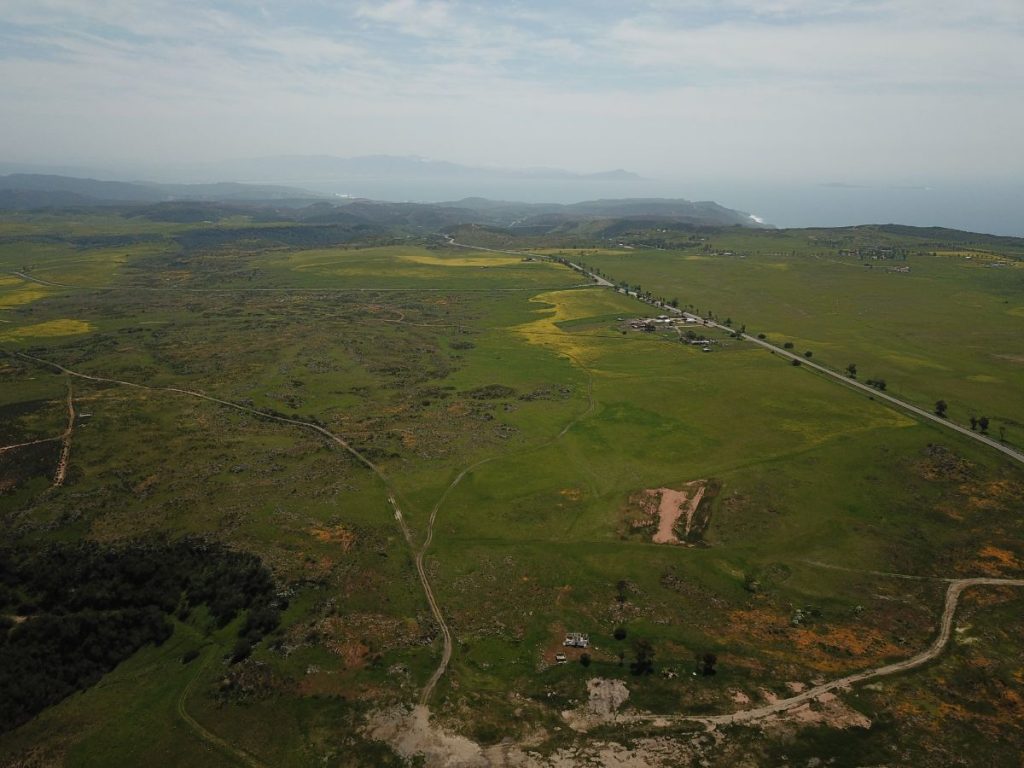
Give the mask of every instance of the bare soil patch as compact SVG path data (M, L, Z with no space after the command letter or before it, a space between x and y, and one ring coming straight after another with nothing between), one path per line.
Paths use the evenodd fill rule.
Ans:
M862 728L866 729L871 727L872 721L864 715L845 704L838 696L830 692L825 692L820 695L812 702L800 705L781 714L778 719L782 721L795 722L801 726L812 725L823 725L837 729Z
M623 681L615 679L593 678L587 681L588 701L577 709L564 711L562 715L572 729L581 732L602 724L614 721L618 711L629 697L629 691Z
M681 489L667 488L647 489L633 493L628 499L625 515L628 532L649 535L654 543L665 544L699 544L710 521L711 511L710 501L717 495L719 484L713 481L696 480L685 484Z
M309 532L321 542L339 545L343 552L348 552L356 540L356 534L346 528L342 525L329 526L325 525L315 525Z

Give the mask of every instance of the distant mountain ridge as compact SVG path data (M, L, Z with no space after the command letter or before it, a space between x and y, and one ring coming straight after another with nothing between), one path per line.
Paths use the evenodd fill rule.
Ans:
M421 181L433 180L490 181L502 180L571 181L629 181L642 179L637 174L621 169L589 173L579 173L556 168L534 168L516 169L497 167L476 166L415 156L371 155L345 158L331 155L283 155L193 165L181 168L189 177L195 179L229 178L247 182L272 181L276 183L321 184L325 182L349 183L366 180Z
M700 226L761 226L751 215L709 201L695 202L678 199L648 198L605 199L568 204L495 201L477 197L442 203L398 203L356 198L329 197L293 187L227 182L185 185L111 181L39 174L14 174L0 177L0 208L20 210L102 205L158 206L142 214L164 218L187 215L191 220L217 217L215 209L185 203L238 206L244 214L245 209L272 209L285 218L325 224L346 223L390 227L403 227L424 231L465 224L534 229L538 231L551 231L570 224L606 219L647 221Z
M13 174L0 177L0 207L28 207L128 203L152 203L183 200L221 202L260 202L294 200L314 201L325 196L300 189L275 185L253 185L230 182L191 185L112 181L44 174ZM20 199L25 205L15 205Z

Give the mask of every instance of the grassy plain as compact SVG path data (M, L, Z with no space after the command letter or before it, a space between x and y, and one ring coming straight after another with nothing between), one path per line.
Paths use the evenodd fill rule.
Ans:
M50 489L46 462L10 474L0 506L5 536L27 543L80 536L107 542L142 536L202 534L260 554L291 599L281 629L242 664L228 665L230 635L193 616L162 647L143 650L97 684L0 738L0 761L37 760L70 765L238 764L241 752L266 765L382 765L399 758L361 729L368 711L414 700L440 658L441 641L386 495L395 492L417 545L440 503L426 570L455 640L453 661L431 704L440 722L485 744L532 735L543 752L578 740L559 714L584 702L589 677L625 679L633 708L654 712L729 712L741 694L751 699L911 655L929 643L941 605L942 583L881 578L867 569L939 577L1022 573L1024 472L997 455L718 333L712 354L680 344L674 334L640 334L618 320L648 311L634 299L579 284L579 275L555 264L411 244L320 249L185 249L168 240L117 249L19 242L0 247L1 296L38 287L15 270L62 285L1 310L0 400L7 444L61 434L67 382L79 409L68 484ZM886 285L890 302L912 283L922 317L943 317L962 265L944 257L896 275L807 256L729 258L634 251L586 257L609 274L699 303L778 339L805 305L817 330L795 339L838 368L848 362L834 332L856 352L886 324L856 310ZM1022 694L1019 648L1005 632L875 691L857 691L848 702L882 725L869 731L806 730L817 757L839 755L849 746L894 762L909 748L937 765L974 739L978 721L1012 747L1020 745L1011 708L995 712L958 665L993 667L1011 699ZM702 546L654 545L649 530L631 527L630 494L705 479L718 487ZM799 725L773 732L738 729L706 757L718 766L780 754ZM199 391L240 406L325 425L378 467L388 483L314 432L167 389ZM862 375L884 375L896 394L916 396L941 381L907 363L893 373L858 355ZM955 344L948 358L924 335L913 351L886 339L875 352L898 349L956 372L975 359ZM988 628L1020 606L1020 596L1006 591L978 596L970 620ZM592 664L553 664L565 630L590 632ZM978 323L998 310L989 276L966 273L979 297ZM655 675L629 673L638 638L655 647ZM144 385L132 387L59 375L21 352L91 375ZM764 296L785 286L770 276L802 274L797 285L786 309ZM694 678L695 654L717 653L719 674ZM120 222L101 218L68 228L116 235ZM89 327L73 336L38 332L69 320ZM6 225L19 233L54 223L22 218ZM922 690L934 704L942 691L947 710L922 712ZM178 660L193 646L204 654L186 666ZM1017 381L993 362L1001 382ZM1000 353L1017 354L1009 335ZM970 334L971 322L948 326Z
M860 245L906 249L905 258L879 259L838 252L855 248L854 240L837 240L836 234L814 229L775 233L710 235L696 247L679 250L622 250L613 255L607 249L585 259L611 276L708 312L781 343L791 342L797 350L812 350L815 360L843 371L849 363L856 363L860 379L884 379L890 392L927 408L941 398L949 404L950 418L965 424L971 415L989 417L992 435L1005 426L1007 440L1024 445L1024 263L1016 254L990 250L935 251L929 243L875 233L860 234Z

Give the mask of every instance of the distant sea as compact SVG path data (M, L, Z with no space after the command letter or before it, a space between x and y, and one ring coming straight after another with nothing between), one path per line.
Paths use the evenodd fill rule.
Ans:
M471 196L510 201L568 203L605 198L648 197L683 198L694 201L707 200L757 216L777 227L821 227L893 223L920 226L939 226L983 233L1024 237L1024 184L938 184L926 186L860 186L837 184L768 184L656 180L612 181L568 180L416 180L399 183L392 179L365 179L340 182L289 180L290 184L320 192L393 201L438 202L456 200Z

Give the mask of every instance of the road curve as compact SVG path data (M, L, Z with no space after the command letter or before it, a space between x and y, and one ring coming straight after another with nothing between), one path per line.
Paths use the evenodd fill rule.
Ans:
M1006 579L982 577L951 580L947 589L944 607L939 624L939 633L930 646L923 651L905 660L859 672L815 686L794 696L761 706L722 715L648 715L626 716L619 721L649 721L669 723L694 722L709 726L746 723L773 716L810 702L825 693L868 680L905 672L921 666L937 658L948 643L952 633L953 620L960 596L964 589L977 586L1001 586L1024 587L1024 579Z
M54 362L23 353L17 351L16 356L53 368L68 375L87 380L152 391L162 391L182 394L215 403L266 419L302 427L319 433L338 445L368 468L382 481L389 492L393 492L389 481L379 468L342 438L317 424L267 413L254 408L214 397L198 391L174 387L155 386L111 378L90 375L66 368Z
M406 541L413 553L416 570L428 604L441 632L444 644L441 663L430 679L421 696L424 703L447 668L452 652L452 642L451 635L429 581L423 563L425 553L431 542L433 534L433 524L439 508L448 494L469 471L491 459L480 461L464 469L447 488L432 510L426 541L418 550L396 499L397 493L381 469L339 436L316 424L273 414L268 414L251 407L214 397L198 391L175 387L152 386L123 380L86 374L69 369L54 362L19 352L17 356L55 369L67 375L101 383L115 384L137 389L168 392L185 395L204 400L270 420L309 429L322 435L346 451L373 472L383 484L387 492L387 499L393 510L395 518Z
M433 613L442 633L443 641L442 657L436 669L421 692L420 705L425 707L437 684L446 671L453 652L453 645L450 631L434 598L424 569L424 558L433 540L435 522L439 511L451 491L474 469L503 457L496 455L478 461L464 468L446 488L433 507L428 522L426 536L423 544L416 554L415 564ZM537 450L550 445L561 438L580 421L594 411L596 403L593 392L593 373L571 355L566 355L588 373L587 408L567 423L556 437L525 450ZM396 505L396 515L400 514Z
M434 595L425 571L424 560L427 551L433 541L434 526L439 510L448 495L461 481L472 470L497 458L495 456L486 458L464 468L446 488L433 507L429 516L425 539L422 545L415 553L415 565L433 614L441 632L443 645L441 659L422 691L420 697L420 706L426 706L437 684L446 671L451 659L453 651L452 635Z

